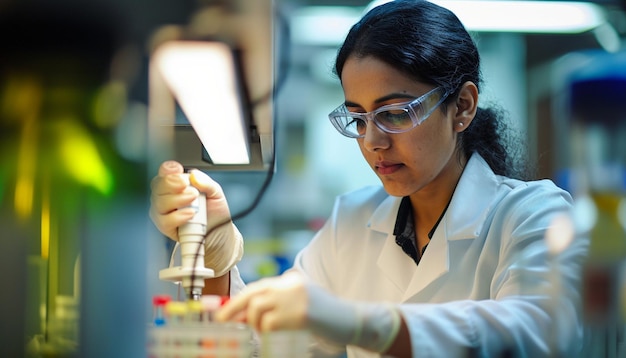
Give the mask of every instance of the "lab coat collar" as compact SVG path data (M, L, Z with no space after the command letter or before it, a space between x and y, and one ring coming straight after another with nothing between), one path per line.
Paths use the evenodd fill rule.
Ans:
M406 290L403 300L407 300L422 290L432 282L447 273L450 267L450 251L455 249L453 242L459 240L474 239L480 234L497 189L497 177L480 155L474 154L469 160L456 188L447 211L441 220L418 267L401 249L396 243L393 229L402 197L388 197L377 207L369 221L370 229L386 234L386 241L379 256L377 264L383 273L401 290Z
M445 224L440 226L444 228L446 232L440 232L448 241L461 240L478 237L484 225L492 205L494 205L494 198L498 189L498 178L486 162L480 155L475 153L471 156L461 177L452 198L448 211L445 215L446 220Z

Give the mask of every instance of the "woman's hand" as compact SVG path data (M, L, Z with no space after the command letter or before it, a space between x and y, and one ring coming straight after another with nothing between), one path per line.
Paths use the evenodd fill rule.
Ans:
M166 161L160 166L158 175L151 181L151 199L150 216L158 229L165 235L178 242L177 228L192 218L196 211L188 206L197 198L200 191L206 194L207 200L207 227L211 228L220 223L230 220L230 212L221 186L204 173L198 170L192 170L190 174L184 174L183 166L179 163L174 161Z
M398 309L395 305L387 303L371 303L350 301L339 298L310 282L298 271L289 271L281 276L263 279L251 284L238 295L234 297L216 313L216 321L237 321L246 323L260 332L307 329L320 338L341 345L354 345L372 351L382 353L389 352L390 348L399 349L393 352L410 352L410 344L406 327ZM402 341L396 341L402 331Z
M308 293L303 276L295 270L277 277L265 278L250 284L239 294L231 299L216 315L217 321L237 321L246 323L260 332L291 329L295 330L305 328L307 321Z
M159 168L158 175L152 179L151 186L151 196L150 217L159 231L173 240L178 241L178 235L177 231L178 227L192 218L195 213L194 209L189 207L192 202L198 195L198 190L189 186L189 182L184 177L184 171L183 167L180 163L173 161L168 161L163 163Z
M224 275L240 260L243 254L243 240L240 233L231 221L230 211L223 191L220 185L207 175L199 170L192 170L189 174L185 174L183 167L180 163L173 161L166 161L160 166L158 174L151 182L151 198L150 217L160 232L175 241L179 240L178 227L184 224L194 216L195 210L189 206L198 196L200 191L206 194L207 222L207 235L205 239L205 266L214 270L217 277Z

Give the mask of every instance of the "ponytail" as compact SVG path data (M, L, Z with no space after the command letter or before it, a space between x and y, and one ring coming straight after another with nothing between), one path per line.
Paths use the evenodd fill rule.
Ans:
M496 174L518 179L526 180L531 179L534 175L527 162L526 154L523 150L523 141L519 134L514 131L505 119L507 114L499 107L491 107L487 108L479 107L475 116L468 128L458 136L458 144L467 159L475 152L479 154Z

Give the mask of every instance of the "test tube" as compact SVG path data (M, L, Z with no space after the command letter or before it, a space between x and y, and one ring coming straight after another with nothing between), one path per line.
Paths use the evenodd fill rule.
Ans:
M185 302L177 301L168 301L165 306L165 310L166 322L173 325L182 324L185 320L187 313L187 305Z
M205 314L205 319L208 323L213 321L213 316L216 310L221 306L223 301L221 296L215 295L203 295L200 302L201 302L203 306L203 310Z
M187 321L190 322L199 322L203 321L203 314L204 308L202 302L195 300L191 300L187 301Z
M181 350L188 346L187 340L190 338L185 333L185 319L187 315L188 309L186 302L178 301L171 301L166 304L165 309L167 323L168 341L167 343L169 347L176 350L176 351Z
M171 297L167 295L157 295L153 297L153 322L155 326L161 326L166 323L165 316L165 305L171 301Z

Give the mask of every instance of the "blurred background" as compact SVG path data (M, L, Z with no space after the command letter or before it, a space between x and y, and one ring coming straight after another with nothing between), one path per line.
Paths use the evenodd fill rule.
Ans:
M340 84L333 72L334 56L345 34L371 4L368 0L276 0L261 7L245 1L177 0L88 1L0 0L0 210L0 269L5 275L7 292L0 296L0 356L16 357L43 350L52 328L67 353L75 355L77 337L81 335L81 356L134 357L143 355L142 333L151 311L149 297L157 293L176 292L176 286L158 280L158 271L168 266L173 243L157 233L147 216L149 183L161 161L173 156L151 137L152 114L151 58L162 39L206 38L214 21L221 18L202 11L216 6L230 9L228 14L245 14L248 19L261 19L261 39L271 45L249 52L271 57L263 69L249 70L244 80L251 91L252 119L260 138L261 165L246 167L203 167L222 185L234 214L245 212L260 197L254 211L235 220L245 239L245 256L238 268L246 282L283 272L329 216L336 195L379 182L360 155L356 142L337 134L326 115L344 100ZM559 104L564 78L581 51L623 52L626 42L626 2L619 0L576 2L536 0L516 9L501 5L519 5L514 1L440 1L455 12L473 35L481 52L484 82L481 104L493 103L507 110L513 125L527 141L527 155L536 165L535 178L550 178L569 191L566 167L568 152ZM254 21L240 22L241 37L260 35ZM82 333L73 325L79 314L84 323ZM244 68L256 58L244 56ZM174 119L186 122L178 108Z

